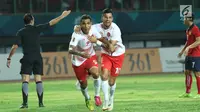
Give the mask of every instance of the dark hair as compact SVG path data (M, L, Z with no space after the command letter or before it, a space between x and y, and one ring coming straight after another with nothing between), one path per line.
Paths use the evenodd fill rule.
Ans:
M33 16L29 13L27 13L26 15L25 13L23 20L24 18L24 23L26 24L30 24L31 20L33 20Z
M103 14L108 13L112 13L112 9L108 8L104 9L102 12Z
M80 23L84 20L86 19L90 19L91 22L92 20L91 16L90 16L86 14L85 14L81 16Z

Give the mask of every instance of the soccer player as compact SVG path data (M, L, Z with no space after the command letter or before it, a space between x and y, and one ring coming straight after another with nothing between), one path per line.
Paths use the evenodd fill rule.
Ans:
M190 91L191 93L192 79L192 72L194 72L196 78L196 82L198 91L197 96L193 97L196 98L200 98L200 33L199 28L195 25L193 21L194 21L194 14L191 14L191 16L187 17L184 18L184 23L188 28L186 32L187 40L184 47L178 55L178 57L181 57L183 53L184 55L185 53L185 80L186 92L182 95L180 96L181 98L186 97L191 97Z
M82 93L85 98L86 107L90 110L94 110L94 108L92 104L91 99L88 93L87 82L87 77L89 73L94 79L95 95L95 103L98 107L99 106L101 105L100 94L99 96L100 90L100 80L98 68L97 57L96 58L94 47L92 42L95 41L100 40L106 44L107 43L109 43L102 38L100 33L95 30L97 29L91 28L92 22L92 20L90 16L88 15L84 15L81 17L80 24L80 32L79 34L74 32L72 35L71 40L69 46L69 53L72 54L71 59L73 68L76 76L80 84L81 90Z
M14 54L20 43L22 45L23 53L23 57L20 61L21 65L21 69L20 73L22 77L22 94L23 102L20 108L28 108L28 84L30 79L30 75L34 74L34 77L36 85L36 89L38 97L39 103L39 107L44 107L43 102L43 86L42 82L41 75L43 75L43 64L42 57L40 53L40 43L39 39L40 37L40 33L45 31L47 29L56 24L61 20L65 18L66 16L70 14L71 11L63 11L63 13L61 15L47 23L46 24L34 25L34 19L33 15L29 14L25 14L23 20L24 18L25 27L19 30L16 35L17 35L16 41L13 45L11 49L10 53L7 59L7 67L9 67L10 69L11 58Z
M113 19L112 10L110 9L105 9L103 10L102 19L102 23L96 24L95 25L95 26L97 29L102 35L104 37L110 42L111 46L114 46L114 49L110 48L111 53L106 49L104 48L107 46L101 48L102 65L101 63L102 69L102 77L101 75L102 81L102 90L104 94L104 99L103 110L107 110L111 111L113 110L114 102L114 94L116 87L116 79L119 74L123 63L125 50L125 47L122 42L121 36L121 32L118 26L114 23L113 24ZM108 89L110 89L110 95L109 97Z
M114 94L116 87L116 79L119 74L123 63L125 50L125 47L122 42L121 36L121 32L118 26L114 23L113 24L113 19L112 10L110 9L104 9L102 15L102 23L96 24L91 27L94 27L99 32L101 33L102 37L106 38L109 41L109 50L107 46L108 44L102 44L101 51L101 55L102 61L101 66L102 72L101 76L102 82L102 89L104 96L104 101L103 105L102 110L106 110L111 111L113 110L114 102ZM74 30L77 32L79 32L79 27L77 26ZM109 94L109 88L110 90L110 97Z

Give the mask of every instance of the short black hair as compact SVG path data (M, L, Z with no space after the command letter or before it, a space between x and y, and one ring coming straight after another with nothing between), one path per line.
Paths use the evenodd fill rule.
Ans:
M23 20L24 18L24 24L30 24L31 20L33 20L33 18L32 14L28 13L25 14Z
M103 14L108 13L112 13L112 9L108 8L104 9L102 12Z
M91 22L92 20L92 19L90 15L85 14L81 16L80 23L84 20L86 19L90 19Z

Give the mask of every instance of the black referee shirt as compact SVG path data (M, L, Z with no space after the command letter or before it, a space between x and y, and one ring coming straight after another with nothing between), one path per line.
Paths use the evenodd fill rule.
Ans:
M25 25L25 27L19 30L16 35L17 36L15 44L20 45L22 45L23 53L25 55L35 55L40 54L40 33L45 31L46 29L50 28L50 24L48 23L44 24L42 24L34 26L30 25Z

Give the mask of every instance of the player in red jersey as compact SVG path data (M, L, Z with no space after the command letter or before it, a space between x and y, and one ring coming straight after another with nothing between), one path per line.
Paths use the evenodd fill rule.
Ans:
M192 72L194 72L196 78L196 82L198 91L198 94L193 98L200 98L200 33L199 28L195 25L193 21L194 21L194 14L191 14L191 16L187 17L184 18L184 24L189 27L188 28L186 32L187 40L184 47L178 55L180 57L183 55L181 54L185 54L185 80L186 92L182 95L180 95L181 98L186 97L191 97L190 91L191 93L192 79Z

